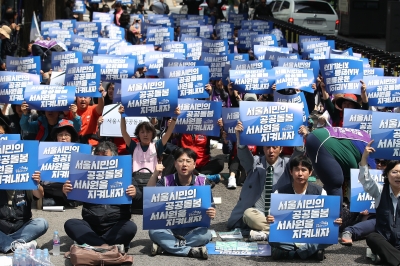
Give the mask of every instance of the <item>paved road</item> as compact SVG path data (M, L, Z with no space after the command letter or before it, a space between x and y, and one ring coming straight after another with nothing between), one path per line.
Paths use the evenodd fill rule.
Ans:
M163 265L263 265L268 261L268 265L281 265L282 262L275 262L269 257L250 257L220 256L210 255L207 261L190 258L184 258L169 256L162 256L150 257L151 240L150 242L147 231L142 230L142 215L133 215L132 220L138 225L138 232L132 243L128 253L134 255L134 265L159 265L161 261ZM54 230L58 230L61 238L61 253L68 251L72 242L65 233L63 226L64 222L70 218L81 218L81 207L74 209L68 209L64 212L47 212L40 210L33 210L33 217L42 217L48 220L50 225L48 232L37 240L42 248L52 249L52 235ZM339 244L329 247L326 251L326 260L322 263L325 265L355 265L370 264L365 258L366 245L364 240L354 243L353 247L345 247ZM239 186L236 190L228 190L226 187L226 180L224 182L217 184L213 190L214 197L222 197L222 204L217 206L217 215L216 219L212 221L211 228L217 231L226 231L225 224L234 206L238 200L241 189ZM69 261L60 256L51 256L51 260L56 266L63 265L71 265ZM311 263L319 263L315 261L285 261L285 265L307 265ZM221 156L221 150L212 150L213 155ZM226 163L223 173L228 173L227 165Z

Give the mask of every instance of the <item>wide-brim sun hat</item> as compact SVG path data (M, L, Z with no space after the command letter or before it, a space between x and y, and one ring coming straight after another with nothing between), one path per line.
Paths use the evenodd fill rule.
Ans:
M344 97L339 98L336 100L336 104L339 108L343 109L342 106L343 102L346 101L350 101L354 103L355 105L355 109L360 109L361 107L357 100L357 96L353 94L347 93L342 96Z
M53 129L51 133L51 138L56 141L57 141L57 134L64 130L66 130L71 136L71 142L77 142L79 138L78 134L75 129L72 121L64 119L63 119L58 122L58 124Z

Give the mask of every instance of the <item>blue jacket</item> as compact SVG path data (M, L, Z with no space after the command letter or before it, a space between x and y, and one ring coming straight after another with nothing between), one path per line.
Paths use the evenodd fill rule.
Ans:
M24 131L37 134L36 136L36 140L42 141L46 140L46 139L51 132L48 132L48 123L47 118L43 115L39 116L37 120L38 121L33 121L29 122L29 115L24 115L24 113L21 117L20 122L21 129ZM77 115L72 121L74 126L74 129L79 133L81 129L81 117Z

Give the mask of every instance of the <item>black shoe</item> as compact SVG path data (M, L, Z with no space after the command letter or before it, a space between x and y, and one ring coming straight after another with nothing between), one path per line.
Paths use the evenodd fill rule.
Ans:
M278 248L272 248L271 255L273 260L288 260L293 258L290 255L289 251Z
M189 252L189 257L197 258L208 259L208 255L207 248L204 246L200 246L202 247L192 247Z
M318 261L323 261L325 258L325 250L323 249L319 249L317 252L316 257Z

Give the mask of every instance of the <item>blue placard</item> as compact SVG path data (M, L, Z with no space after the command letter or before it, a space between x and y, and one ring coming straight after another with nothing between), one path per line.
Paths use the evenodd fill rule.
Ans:
M105 28L103 31L103 36L107 38L115 39L119 39L124 40L125 38L125 29L121 27L112 25L110 25L106 27Z
M176 27L180 26L180 22L182 19L186 19L187 17L187 15L185 14L181 14L171 13L170 16L174 22L174 27Z
M41 31L41 35L43 38L47 38L49 33L49 29L57 29L55 28L61 29L61 24L60 22L50 21L41 21L41 28L40 26Z
M329 54L335 54L344 55L353 56L353 51L351 47L345 50L338 50L330 49Z
M53 52L52 55L52 67L53 71L65 71L68 64L81 63L83 63L82 57L82 53L77 51L67 51L63 52Z
M73 12L79 14L85 14L86 10L86 6L84 2L84 0L75 0L75 4L73 8Z
M275 82L274 70L258 69L252 70L229 70L229 78L232 83L233 81L233 88L238 91L242 93L251 93L264 94L268 94L272 92L272 86Z
M233 70L246 70L263 69L261 68L268 69L272 69L271 61L267 60L261 60L259 61L251 61L247 62L241 61L233 61L230 63L232 71Z
M251 36L251 42L252 48L254 45L271 46L278 46L278 43L275 35L271 34L261 34L259 35Z
M206 66L195 66L191 67L187 66L185 67L164 67L164 78L178 78L178 84L179 98L209 98L209 93L205 89L205 88L209 81L209 68Z
M202 48L202 52L205 53L213 54L218 55L224 55L228 54L228 49L227 51L228 43L226 39L222 40L213 40L203 39Z
M109 22L109 23L113 22L114 14L112 13L94 12L93 13L93 22Z
M359 169L351 169L351 197L350 212L361 212L366 210L370 213L376 213L375 204L375 199L370 196L364 189L362 184L358 180L359 173ZM368 169L370 177L383 186L384 182L384 178L382 175L382 170L372 169Z
M317 54L319 53L323 53L330 50L335 48L335 41L333 40L322 40L322 41L302 42L302 51L308 53L313 53Z
M240 144L245 145L268 146L303 146L303 137L297 132L303 122L303 109L301 104L295 104L271 102L258 102L240 101L240 119L243 123L244 131L240 133Z
M363 72L364 77L369 76L384 76L384 68L368 68L364 67Z
M247 62L249 61L249 54L228 54L228 60L231 64L232 61L236 61ZM272 68L271 66L270 68Z
M304 69L311 69L313 70L314 78L314 83L316 83L316 78L318 77L319 73L319 62L317 61L307 60L303 60L284 58L279 58L278 61L278 66L282 67L286 67Z
M187 26L181 26L180 31L180 37L182 41L182 35L189 36L198 37L200 34L200 29L199 27Z
M363 79L367 87L368 103L372 106L378 106L395 107L400 106L400 77L390 77L368 76Z
M143 230L158 229L169 229L189 227L210 227L210 219L206 212L211 206L211 190L210 186L172 186L170 187L144 187L143 206Z
M17 104L21 105L24 100L24 90L27 85L40 85L40 76L35 74L23 73L18 72L0 71L0 102L4 103Z
M375 152L369 155L373 158L395 160L400 159L400 149L397 143L400 136L400 113L376 112L372 112L372 124L371 137L374 141L371 146L375 149Z
M0 167L0 189L5 190L36 190L38 184L35 183L32 178L33 173L38 170L38 141L12 140L2 140L0 143Z
M77 23L76 19L60 19L56 20L52 20L55 22L60 22L61 24L61 29L72 31L74 31L76 28L76 23Z
M241 23L241 29L244 30L250 30L251 28L251 24L252 26L251 20L242 20Z
M171 18L167 17L158 17L160 18L156 18L151 21L150 22L150 23L162 26L163 27L173 27L173 22Z
M184 34L181 34L180 39L180 41L184 42L193 41L202 41L202 38L201 37Z
M277 91L289 88L297 89L311 93L315 93L311 86L315 79L314 74L312 69L287 68L285 67L274 67L276 81L275 82Z
M200 40L195 40L191 41L184 41L184 42L186 45L187 51L186 56L188 60L199 60L201 56L202 52L202 41Z
M252 36L257 36L258 34L259 33L255 31L251 31L247 29L243 29L243 25L241 30L238 30L238 42L239 42L237 46L240 49L246 49L248 50L252 48L252 45L251 40Z
M136 70L136 59L125 58L120 56L93 56L93 63L101 66L100 70L101 76L102 81L120 81L121 79L130 78L133 76Z
M109 49L112 45L117 43L121 41L117 39L102 38L98 38L99 45L98 52L99 55L107 54L107 53Z
M363 130L366 131L371 137L372 121L372 114L373 112L369 110L356 109L344 108L343 121L343 127L346 128L350 128Z
M303 113L303 125L308 126L308 120L309 114L307 102L306 100L303 92L297 93L293 95L285 95L281 94L276 91L274 93L274 101L277 102L296 103L298 103L302 105Z
M65 111L69 110L70 105L74 103L75 99L75 92L76 88L73 86L64 86L42 85L30 85L26 87L24 94L24 98L26 102L31 108L36 110L51 111Z
M196 26L206 25L204 19L194 20L182 19L180 22L181 27L187 27L191 26L198 27Z
M70 48L71 51L78 51L86 54L88 53L93 54L97 54L99 46L97 39L91 39L78 36L74 36L71 43Z
M83 62L83 63L88 64L92 64L93 62L93 60L94 54L82 54Z
M149 53L150 52L154 52L154 45L150 44L145 44L147 45L137 45L125 46L120 50L119 50L117 54L122 55L131 55L136 56L137 60L137 66L138 68L146 66L145 65L145 54Z
M363 77L363 63L362 61L343 59L324 59L319 61L320 66L320 70L325 83L327 92L331 94L345 93L360 94L360 81Z
M278 66L278 60L282 58L295 59L299 59L299 56L300 55L291 53L293 54L279 52L275 52L267 50L265 53L264 58L261 56L258 57L258 60L269 60L271 61L273 66ZM272 48L276 48L278 47L274 47ZM267 45L266 47L268 47Z
M218 125L218 120L221 116L222 102L207 101L187 99L178 99L178 105L180 109L181 113L178 117L174 131L175 133L196 134L204 135L209 136L220 136L220 128Z
M39 153L38 164L41 174L41 181L47 181L65 183L66 180L68 180L71 157L71 153L74 152L85 154L91 154L92 148L89 144L85 144L62 142L40 142L38 151Z
M269 242L309 243L318 244L336 244L338 241L339 225L334 223L335 219L340 218L340 196L305 195L283 194L273 193L271 196L271 205L270 214L274 216L275 222L270 225L270 229Z
M207 251L209 255L219 255L240 256L254 256L258 257L271 256L271 249L270 245L264 244L258 244L258 250L216 250L216 243L212 242L211 242L206 245ZM232 13L228 16L230 17L234 14Z
M241 27L241 23L242 21L246 21L248 18L248 14L238 14L230 13L228 17L228 22L233 24L235 28L238 27L240 28Z
M165 42L161 44L162 51L166 52L170 52L179 53L183 54L186 59L187 50L186 45L187 47L187 44L182 42Z
M165 42L170 42L174 40L174 29L171 27L149 27L147 28L146 39L147 37L146 43L149 44L153 44L156 46L160 46Z
M225 66L225 65L228 61L228 56L226 55L217 55L206 53L202 53L200 58L211 65L209 65L210 69L210 79L213 80L219 80L224 77L223 76L223 70Z
M223 22L216 24L214 28L216 32L218 38L222 40L223 39L232 39L234 28L233 24L229 23L221 23Z
M160 69L163 65L163 59L166 58L172 58L183 59L185 58L183 54L179 53L167 52L150 52L145 54L145 64L147 68L146 76L158 76Z
M56 40L58 42L64 43L68 48L71 44L71 41L72 37L74 34L72 30L67 30L55 28L50 28L49 31L48 37L52 39L52 40Z
M21 138L20 134L0 134L0 140L21 140Z
M196 61L179 59L169 58L164 58L163 63L163 67L178 67L201 66L205 66L205 62L203 61Z
M177 100L178 96L178 92L176 89L178 86L178 79L174 78L172 79L122 79L121 86L121 100L125 109L125 113L129 116L164 116L169 117L174 116L174 112L178 104Z
M239 119L239 108L222 108L222 118L224 127L224 131L228 134L226 139L232 141L232 142L236 142L236 137L235 128Z
M65 78L65 86L75 86L76 90L75 95L81 97L101 97L101 93L97 90L100 86L100 64L68 64L66 71Z
M101 23L99 22L77 22L76 24L77 30L77 34L78 36L82 36L88 38L99 38L101 35Z
M72 186L72 191L68 193L67 198L73 200L95 204L131 204L132 198L126 195L126 190L132 183L132 156L99 156L77 153L73 152L71 155L69 180Z
M324 36L313 36L303 35L299 35L299 40L300 48L302 48L302 44L305 42L316 42L326 40L326 37Z
M251 20L251 24L250 28L251 30L261 32L261 34L265 34L269 33L272 28L273 30L273 22L271 21L253 20Z
M7 68L7 71L16 72L21 72L33 74L40 74L41 67L41 63L40 56L22 57L15 57L7 56L6 64Z

